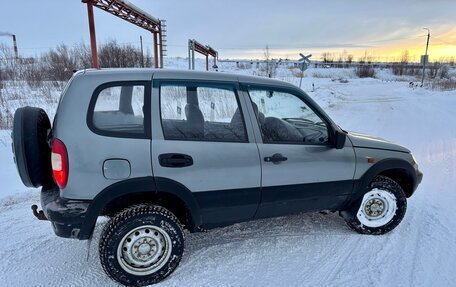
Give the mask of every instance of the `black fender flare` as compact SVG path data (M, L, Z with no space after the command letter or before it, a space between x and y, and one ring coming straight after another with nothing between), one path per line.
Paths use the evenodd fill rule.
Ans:
M194 226L201 226L202 222L200 213L200 209L195 199L190 190L183 185L173 180L167 178L150 176L148 177L133 178L117 182L103 189L93 200L88 207L79 235L79 239L87 239L91 238L96 221L104 207L111 201L123 195L145 192L160 193L167 193L175 195L185 203L191 215Z
M379 174L385 171L393 169L403 169L412 180L412 185L415 189L417 185L417 176L414 168L411 163L407 161L402 159L392 158L388 158L379 161L376 163L365 172L358 182L358 188L354 190L357 192L364 192L367 187L372 180Z
M412 179L412 185L414 190L418 184L417 175L414 168L411 163L405 160L396 158L388 158L379 161L372 166L362 175L360 179L355 181L354 187L354 191L350 199L346 204L347 210L342 211L341 215L346 218L349 217L353 217L357 211L353 209L353 206L357 206L357 204L360 200L366 191L369 185L376 176L385 171L393 169L401 169L405 171L408 176Z

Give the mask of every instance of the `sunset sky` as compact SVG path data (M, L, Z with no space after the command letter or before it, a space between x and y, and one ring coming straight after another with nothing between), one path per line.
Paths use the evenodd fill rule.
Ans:
M431 35L429 52L431 60L456 57L456 0L357 1L353 0L340 1L254 0L247 1L235 0L210 1L206 0L187 1L169 0L130 0L136 5L155 17L168 20L168 55L186 57L188 38L194 38L217 49L221 58L242 58L247 59L262 58L265 45L269 46L271 55L276 58L297 58L299 52L314 54L314 59L319 60L323 52L334 53L336 59L342 54L353 54L355 59L367 54L380 61L391 61L399 58L403 51L408 50L412 60L419 61L419 55L424 54L427 32L422 27L431 28ZM89 44L86 6L79 0L44 0L40 1L4 1L2 8L3 12L0 21L0 32L9 32L17 35L19 51L22 55L30 56L37 55L61 43L70 45L82 42ZM152 37L146 31L95 8L95 18L98 44L113 39L120 43L129 43L139 46L139 36L143 35L147 48L152 49ZM11 46L11 40L6 37L0 37L0 42Z

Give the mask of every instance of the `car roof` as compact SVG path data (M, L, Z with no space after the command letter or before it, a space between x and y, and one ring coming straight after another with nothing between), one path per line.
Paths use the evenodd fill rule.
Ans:
M171 69L134 68L108 68L106 69L88 69L77 72L78 75L91 76L89 75L107 76L105 77L113 76L117 77L124 75L130 78L134 75L136 75L141 78L148 77L146 78L161 79L190 80L226 81L238 82L249 84L257 84L278 86L296 88L296 86L286 82L274 79L256 76L234 74L230 73L187 70Z

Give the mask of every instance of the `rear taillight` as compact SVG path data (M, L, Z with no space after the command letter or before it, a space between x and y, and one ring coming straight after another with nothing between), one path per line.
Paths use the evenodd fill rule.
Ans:
M64 144L61 140L57 139L53 139L52 144L51 163L53 172L53 176L56 183L61 189L65 188L67 183L68 177L69 167L68 156L66 148Z

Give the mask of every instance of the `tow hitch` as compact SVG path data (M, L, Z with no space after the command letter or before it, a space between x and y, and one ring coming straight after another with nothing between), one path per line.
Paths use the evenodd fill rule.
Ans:
M43 211L42 210L38 211L38 206L36 205L32 205L31 207L33 214L37 219L42 220L47 220L47 219Z

